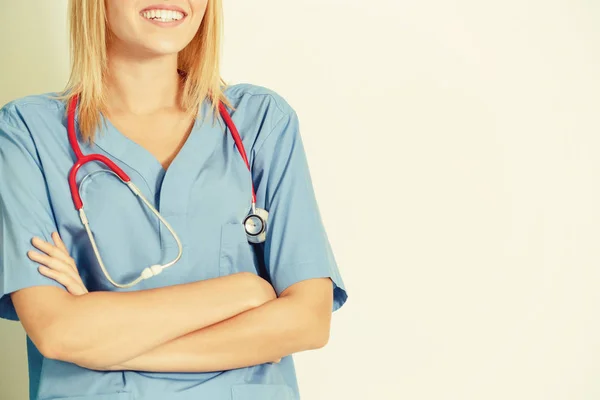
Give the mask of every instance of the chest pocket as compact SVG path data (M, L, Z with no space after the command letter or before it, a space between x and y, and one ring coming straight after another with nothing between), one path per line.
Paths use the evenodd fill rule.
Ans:
M253 245L248 242L244 226L240 223L226 223L221 226L221 236L220 249L219 268L220 276L224 276L240 272L251 272L264 277L264 270L261 266L262 263L258 253L260 248Z

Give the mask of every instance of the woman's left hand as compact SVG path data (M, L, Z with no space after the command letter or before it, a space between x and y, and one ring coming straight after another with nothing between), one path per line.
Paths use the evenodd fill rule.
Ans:
M52 237L54 244L49 243L35 236L32 240L32 244L44 253L29 251L27 254L30 259L42 265L38 269L40 273L56 281L64 286L70 294L80 296L89 292L83 283L74 260L69 254L65 246L57 232L53 232Z

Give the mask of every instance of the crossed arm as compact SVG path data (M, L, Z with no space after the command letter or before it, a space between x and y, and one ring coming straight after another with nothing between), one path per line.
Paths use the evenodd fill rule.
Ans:
M136 292L88 292L83 287L76 267L59 238L54 234L55 245L44 242L35 245L46 254L29 255L33 259L49 268L42 273L63 284L69 292L50 286L31 287L14 292L11 296L20 319L29 336L44 356L78 364L89 369L108 370L124 369L163 372L205 372L237 368L271 362L295 352L322 347L328 341L333 295L333 287L330 278L319 278L302 281L290 286L277 299L271 286L260 277L249 273L242 273L214 279ZM84 293L76 295L78 289Z
M332 302L332 284L329 278L309 280L297 283L285 291L279 298L211 326L190 333L160 346L122 364L114 366L108 369L148 370L162 372L205 372L238 368L270 362L296 352L323 347L328 341Z

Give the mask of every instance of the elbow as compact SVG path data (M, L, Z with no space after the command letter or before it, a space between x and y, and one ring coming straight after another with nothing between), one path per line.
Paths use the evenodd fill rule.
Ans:
M27 333L39 351L45 358L63 361L65 361L63 355L68 353L65 348L66 342L64 333L60 327L62 325L55 317L51 320L47 320L44 324L36 326L35 329L26 329Z
M101 363L100 357L94 357L89 347L87 351L78 351L74 346L74 340L62 329L55 325L54 327L46 329L42 339L40 339L36 345L41 354L46 358L72 363L90 369L100 369L104 367Z
M329 340L330 330L330 324L329 319L323 318L319 318L312 312L296 314L288 320L286 324L278 324L281 329L278 335L279 337L274 342L286 344L286 354L291 354L303 351L319 349L325 347Z
M319 328L314 329L310 336L310 340L308 344L309 349L312 350L320 349L326 346L329 341L329 330L321 327L317 327Z
M85 351L77 351L65 341L57 341L50 347L49 352L50 358L75 364L81 367L94 370L102 370L107 366L102 357L98 355L94 348L90 348Z
M44 357L48 359L52 359L57 360L59 359L58 352L56 348L54 343L47 338L42 339L44 340L39 340L33 341L38 350L42 355Z
M78 352L71 349L65 341L59 341L61 340L53 341L48 340L42 343L38 349L45 358L57 360L74 364L84 368L95 370L104 370L107 366L102 361L101 357L96 357L90 352Z
M311 308L305 310L302 317L296 319L296 321L300 322L300 334L303 339L304 337L303 344L304 350L314 350L322 348L328 344L330 336L331 318L331 313L329 309L323 308Z
M283 298L288 297L292 308L288 310L289 317L287 326L295 326L294 335L298 340L299 351L319 349L324 347L329 343L332 312L332 303L333 299L331 282L327 280L316 282L305 282L294 285L284 291L280 297ZM296 286L296 285L309 285L305 287Z
M321 317L316 317L312 319L312 323L308 324L305 328L305 337L308 339L306 344L308 350L314 350L322 348L326 346L329 341L330 335L330 323L331 319L327 316Z
M37 341L36 346L40 352L45 358L57 360L62 361L70 361L68 356L70 353L66 346L67 344L65 340L61 340L60 336L51 334L47 331L43 338Z

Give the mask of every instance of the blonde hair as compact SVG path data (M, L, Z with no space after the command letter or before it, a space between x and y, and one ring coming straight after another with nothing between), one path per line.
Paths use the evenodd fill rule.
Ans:
M96 128L100 127L100 112L105 111L105 101L104 78L107 72L107 40L109 33L104 0L69 0L69 16L71 63L70 77L65 89L57 98L68 104L74 96L78 95L78 125L82 138L88 143L93 142ZM191 114L199 112L201 103L206 99L210 99L213 116L217 115L220 100L231 108L231 105L222 92L226 86L220 75L220 52L222 32L222 0L208 0L206 11L201 24L194 38L178 55L178 69L184 73L185 79L181 106Z

